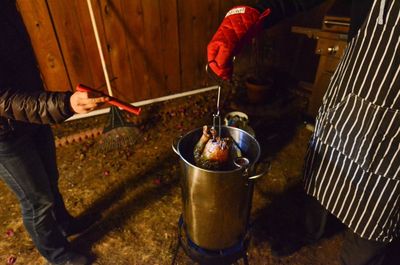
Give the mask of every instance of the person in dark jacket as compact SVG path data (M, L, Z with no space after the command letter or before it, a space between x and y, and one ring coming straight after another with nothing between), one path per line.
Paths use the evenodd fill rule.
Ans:
M91 223L78 221L70 215L66 209L58 187L58 175L55 152L54 139L49 124L60 123L75 113L86 113L94 109L108 99L104 97L97 97L93 98L85 92L50 92L44 91L43 86L29 38L16 7L15 1L7 0L0 0L0 154L0 177L15 194L20 203L24 225L37 249L51 264L75 265L83 265L88 263L88 259L83 255L73 251L67 239L70 235L82 232Z
M390 251L399 236L400 216L400 74L400 37L400 0L352 0L351 23L347 48L331 80L316 119L315 130L310 142L305 162L304 177L305 189L308 196L304 225L306 235L303 239L304 243L311 243L323 236L327 220L334 216L348 227L340 256L341 263L348 265L392 264L388 257ZM263 28L271 26L285 17L290 16L319 4L322 0L263 0L255 7L242 6L231 9L226 16L208 46L208 61L211 69L222 79L230 80L232 72L232 58L240 52L240 48Z

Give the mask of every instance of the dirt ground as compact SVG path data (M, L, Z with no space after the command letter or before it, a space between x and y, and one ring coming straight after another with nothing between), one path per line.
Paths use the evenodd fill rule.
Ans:
M92 213L101 213L101 219L85 234L71 239L73 246L96 257L95 265L171 264L177 244L177 224L181 211L181 197L179 183L179 159L170 146L174 138L202 125L211 123L214 110L216 92L208 92L203 94L173 100L144 107L141 118L129 117L140 133L134 146L106 152L102 151L99 144L102 136L62 146L57 148L57 157L60 175L60 188L67 207L74 216L80 216ZM255 187L251 217L251 233L252 237L248 251L249 264L332 265L338 264L338 254L342 241L342 233L322 240L317 244L304 247L292 255L285 257L274 256L271 252L272 236L288 237L297 233L296 219L302 214L297 206L301 196L298 187L301 182L301 174L303 159L311 132L307 130L299 114L304 102L294 94L289 93L281 97L280 101L257 106L233 100L224 105L222 114L232 110L241 110L249 114L250 124L254 129L262 149L261 162L271 161L271 170L257 182ZM6 264L10 257L16 257L15 264L46 264L35 249L24 228L20 216L18 201L1 181L0 184L0 264ZM56 139L60 140L71 134L88 130L106 124L107 114L92 118L64 123L53 127ZM176 257L176 264L194 264L180 249Z

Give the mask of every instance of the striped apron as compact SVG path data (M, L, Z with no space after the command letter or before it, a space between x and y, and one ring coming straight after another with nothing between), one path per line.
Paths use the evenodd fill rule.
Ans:
M353 231L365 239L388 243L398 236L400 221L400 77L400 0L375 0L367 18L355 37L349 42L343 57L332 78L318 114L314 133L310 141L304 169L305 187L308 194L313 196L330 212L338 218Z

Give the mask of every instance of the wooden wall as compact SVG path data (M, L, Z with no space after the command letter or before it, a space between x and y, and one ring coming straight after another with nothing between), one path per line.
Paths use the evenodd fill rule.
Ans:
M208 77L205 71L206 57L206 46L226 13L231 7L241 4L252 4L258 0L99 0L91 0L94 10L110 76L118 78L112 83L114 94L131 102L158 97L199 88L214 84ZM16 0L30 36L47 89L51 91L73 90L77 83L83 83L97 88L105 83L94 35L91 24L86 0ZM309 11L285 22L263 34L273 41L275 60L274 64L293 73L298 73L300 79L307 74L311 80L315 69L310 63L303 61L310 57L298 60L300 54L313 54L312 47L305 51L304 44L300 45L295 34L290 33L290 27L303 20L316 22L317 28L328 5Z
M113 93L129 101L144 100L211 85L205 72L206 56L206 46L227 10L233 6L247 1L203 0L91 0L94 10L110 76L118 78L113 82ZM105 83L90 18L86 0L18 0L17 3L33 45L46 88L51 91L73 90L77 83L83 83L97 88Z

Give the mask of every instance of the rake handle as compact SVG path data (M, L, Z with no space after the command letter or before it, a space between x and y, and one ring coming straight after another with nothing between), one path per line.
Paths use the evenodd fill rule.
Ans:
M107 103L118 107L135 115L139 115L141 111L141 108L137 107L134 106L117 98L107 95L104 93L82 84L78 84L75 89L80 92L89 92L96 93L102 96L107 97L110 99Z

